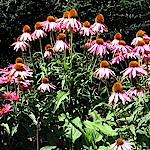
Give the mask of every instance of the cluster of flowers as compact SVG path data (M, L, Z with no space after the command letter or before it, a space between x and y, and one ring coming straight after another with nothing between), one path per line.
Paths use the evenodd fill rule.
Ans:
M129 67L120 72L123 73L123 78L129 74L130 79L135 78L139 75L148 75L146 70L147 65L142 66L142 62L146 61L147 63L150 59L150 37L143 30L139 30L136 35L131 44L132 46L127 45L123 39L122 41L122 36L120 33L116 33L113 41L107 40L106 42L101 38L97 38L92 41L92 38L85 43L85 48L86 46L88 52L94 55L100 56L102 60L104 56L112 52L113 58L109 62L105 60L100 61L100 66L93 74L96 78L100 78L109 79L110 75L115 78L116 73L109 68L109 64L118 64L126 59L135 59L129 63ZM61 52L67 50L71 51L71 47L66 40L66 36L65 32L69 31L70 33L77 32L81 35L86 36L100 35L101 33L109 31L107 27L104 23L104 18L102 14L96 15L95 22L92 26L88 20L83 23L78 19L78 14L75 9L71 9L71 10L64 13L62 18L56 18L52 16L48 16L46 21L38 22L34 25L35 30L32 34L29 25L25 25L22 30L23 34L17 38L16 42L11 45L14 46L14 50L18 51L20 49L24 51L29 47L30 47L29 43L30 41L46 37L48 32L53 33L53 32L58 33L56 42L55 42L54 46L51 44L47 44L45 47L44 57L52 57L55 52ZM17 58L15 64L12 64L5 68L0 71L1 76L0 81L1 84L9 83L13 83L17 84L19 89L30 89L31 87L30 85L32 81L30 79L33 73L28 66L24 65L22 58ZM112 87L113 92L109 99L109 104L117 104L120 99L125 106L126 102L131 102L131 96L139 94L143 97L143 89L131 88L126 93L123 89L122 83L118 80ZM119 149L128 150L132 149L132 145L120 138L113 144L112 144L109 150L114 149ZM43 92L48 91L50 92L50 88L56 89L56 86L49 82L49 79L45 77L42 78L42 83L37 89ZM13 100L19 100L21 99L16 92L9 91L2 94L2 98ZM10 104L3 104L0 108L0 114L3 114L7 112L12 111ZM150 83L150 77L146 80ZM138 63L136 59L138 59Z

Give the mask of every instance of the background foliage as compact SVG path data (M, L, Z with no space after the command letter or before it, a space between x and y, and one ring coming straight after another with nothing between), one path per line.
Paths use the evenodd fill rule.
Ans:
M14 62L16 55L13 50L10 46L22 32L21 32L24 25L27 24L31 27L33 32L33 27L36 22L45 20L48 15L53 15L57 17L61 17L63 12L70 9L74 7L78 12L80 18L83 22L87 20L94 24L94 19L97 14L102 13L105 18L105 24L109 27L109 31L106 35L105 39L113 39L114 34L118 31L123 35L124 39L128 42L132 40L138 30L141 29L145 30L148 35L150 34L149 28L150 24L150 18L149 20L150 13L149 9L150 9L150 0L122 0L118 1L108 0L94 0L94 2L91 0L75 1L77 0L42 0L38 1L22 0L1 0L0 3L0 15L1 20L0 29L0 46L1 56L0 63L2 67L6 65L2 65L10 62Z
M22 101L13 102L14 107L18 106L18 109L14 110L14 112L6 114L6 118L0 115L0 129L6 131L1 136L2 142L1 140L0 146L6 150L16 150L23 149L35 150L36 144L36 130L38 127L39 133L40 150L47 150L54 149L59 150L63 149L96 150L107 150L108 148L118 137L123 136L131 142L133 147L138 150L148 149L150 146L149 140L150 136L150 127L149 123L150 119L149 110L149 103L150 95L148 90L145 94L144 98L138 97L134 97L135 101L124 107L121 104L114 109L113 106L108 104L108 100L111 93L111 88L116 79L112 78L106 81L100 80L93 77L93 71L87 71L91 56L80 53L73 54L72 68L70 68L69 59L65 63L60 54L56 55L47 65L46 67L49 77L53 84L57 85L57 89L49 94L37 92L37 88L40 84L42 76L42 61L39 54L38 56L39 44L30 42L33 48L34 56L33 54L34 66L37 72L34 72L33 85L33 90L20 93L22 97ZM43 0L35 2L27 0L11 0L7 1L1 0L0 4L1 8L1 24L0 28L1 40L0 46L1 50L1 67L6 67L8 63L14 63L16 56L20 54L15 52L10 46L22 32L22 27L26 24L28 24L34 32L34 24L38 21L44 21L49 14L60 18L64 12L74 7L77 11L82 22L87 20L94 24L94 19L97 14L102 13L105 18L105 24L108 26L109 32L102 35L105 39L113 39L114 34L118 31L122 33L124 39L129 44L139 29L145 30L149 36L149 30L150 22L149 18L150 12L146 11L149 9L150 1L144 0L134 0L130 1L124 0L120 1L104 0L100 1L96 0L95 1L89 0L78 1L74 0L70 1L59 0L55 1L49 0ZM125 79L123 86L127 89L131 87L130 81ZM143 86L147 86L146 81L147 77L142 77L141 80ZM80 40L78 40L75 44L77 50L81 45ZM7 90L3 87L0 91L2 93ZM27 58L26 62L29 66L31 64ZM37 119L40 116L39 124ZM2 97L0 100L3 102Z

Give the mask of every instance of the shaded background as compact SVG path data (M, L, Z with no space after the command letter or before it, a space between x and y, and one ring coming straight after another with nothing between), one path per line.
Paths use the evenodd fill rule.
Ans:
M13 63L16 57L16 53L10 45L15 42L17 37L22 33L22 29L25 24L27 24L31 27L32 33L34 30L34 24L38 21L44 21L48 15L52 15L56 17L62 17L63 12L72 8L76 9L79 15L80 20L84 22L87 20L93 23L95 18L97 14L102 13L105 18L105 24L109 27L109 32L105 34L105 39L113 39L114 34L118 31L123 35L123 38L129 45L131 41L135 36L136 32L140 29L145 30L149 36L150 34L149 28L150 26L150 10L150 0L115 0L117 1L109 0L85 0L81 1L71 0L42 0L38 1L24 0L1 0L0 5L1 9L0 10L0 52L0 67L5 67L9 63Z

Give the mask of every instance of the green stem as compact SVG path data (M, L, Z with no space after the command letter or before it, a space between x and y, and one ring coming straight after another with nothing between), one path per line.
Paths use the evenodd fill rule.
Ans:
M94 55L92 55L92 60L90 62L87 72L89 72L90 68L94 58Z
M52 31L50 31L50 41L52 48L53 46L53 42L52 35Z
M91 70L92 72L95 67L97 60L98 56L96 54L96 58L92 68Z
M66 50L64 50L64 63L66 60Z
M37 118L36 133L36 137L37 145L37 150L40 150L39 143L39 118Z
M71 47L70 54L70 62L72 68L72 58L73 46L73 32L70 32L70 49Z
M41 38L39 38L40 47L42 58L43 63L44 67L44 71L47 77L47 73L44 60L44 55L43 54L42 47Z

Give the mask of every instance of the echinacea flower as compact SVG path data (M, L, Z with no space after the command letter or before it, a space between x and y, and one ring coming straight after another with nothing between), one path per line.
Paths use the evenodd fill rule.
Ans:
M47 34L43 31L43 27L41 23L42 22L36 22L35 27L34 25L35 31L31 34L33 35L31 35L33 40L37 39L41 37L42 37L42 38L47 36Z
M112 46L116 46L119 45L119 41L122 39L122 35L118 32L114 35L114 38L112 42L111 43Z
M131 80L132 76L134 79L138 73L140 76L145 75L148 73L144 70L144 66L139 66L138 62L136 61L132 61L129 63L129 67L122 71L120 72L123 73L123 77L127 76L128 74Z
M114 47L112 50L114 52L118 52L127 53L127 52L132 50L132 47L125 44L127 43L123 40L119 40L119 43L115 46Z
M144 95L143 90L145 89L143 88L130 88L127 92L130 97L134 95L135 96L141 95L139 96L143 97Z
M14 46L14 50L18 51L20 49L23 51L25 51L28 46L29 48L29 44L27 42L23 41L20 39L21 37L20 35L17 39L17 41L10 45L13 46Z
M15 64L9 64L7 68L10 70L11 69L15 66L16 63L21 63L25 69L26 70L30 70L30 68L24 64L24 62L22 58L21 57L17 57L15 61Z
M59 28L60 26L60 31L61 29L64 33L67 29L66 28L66 24L68 21L68 17L69 11L65 11L67 12L64 12L63 17L56 20L56 23L57 21Z
M56 30L58 27L58 23L56 23L56 19L52 16L48 16L46 21L41 22L41 23L43 27L44 32L45 31L49 31L47 32L52 31L56 31Z
M84 46L88 49L89 48L93 45L92 42L92 40L90 39L88 39L85 44Z
M115 143L110 146L108 150L131 150L133 148L130 143L126 142L124 139L120 138L118 138L115 142Z
M71 9L68 14L68 18L67 22L63 25L65 25L67 30L72 32L72 31L76 32L80 30L81 26L82 26L79 20L77 20L78 16L78 14L76 10L75 9Z
M63 52L61 51L66 50L68 49L69 51L70 49L69 45L66 41L66 35L64 33L60 33L57 37L57 40L54 46L54 50L57 51Z
M95 23L94 24L90 26L91 33L93 34L97 34L98 35L104 32L104 31L107 32L108 31L108 27L104 24L104 16L102 14L98 14L100 15L97 15L95 19Z
M15 101L16 101L21 99L17 93L15 92L10 91L8 92L4 92L4 94L2 94L2 98L9 99Z
M109 99L109 104L113 104L116 105L117 104L119 100L121 100L123 105L126 105L124 104L128 101L129 103L131 101L129 96L128 96L127 92L124 91L123 88L122 84L119 82L117 82L113 85L112 90L113 92Z
M100 64L100 68L96 69L96 70L93 74L95 77L109 79L109 75L112 75L114 78L115 74L112 70L108 68L109 64L106 60L103 60Z
M32 72L29 71L31 70L27 70L22 63L16 63L10 72L10 74L8 75L15 77L15 78L20 77L24 80L28 77L32 77Z
M111 64L115 64L115 63L119 64L121 60L122 62L124 59L123 55L122 54L118 52L119 53L115 53L113 58L110 60Z
M88 50L88 51L94 55L94 54L99 55L100 53L101 58L104 54L108 53L107 48L106 50L106 45L104 44L104 40L101 38L97 38L96 41L96 43L91 46Z
M136 46L135 47L132 51L137 54L139 55L140 54L144 55L145 53L145 51L150 51L150 47L146 44L145 44L144 40L140 40L142 41L138 41Z
M47 91L46 90L50 92L50 88L55 89L56 89L56 86L51 83L49 83L49 79L44 77L43 79L42 77L42 84L38 87L38 91L39 90L43 92Z
M20 38L21 41L31 41L31 30L29 26L27 25L26 24L23 28L22 33L23 31L23 33Z
M12 111L11 108L10 104L2 104L2 106L0 106L0 115L1 115L8 112Z
M82 26L79 33L84 36L89 36L91 32L90 27L89 29L90 25L90 22L86 21L83 23L83 28Z
M136 38L133 39L131 43L131 45L137 45L138 42L142 40L143 40L143 36L145 35L145 31L141 30L139 30L136 34Z
M49 44L48 43L45 47L44 57L52 57L54 55L54 51L52 50L52 46Z

